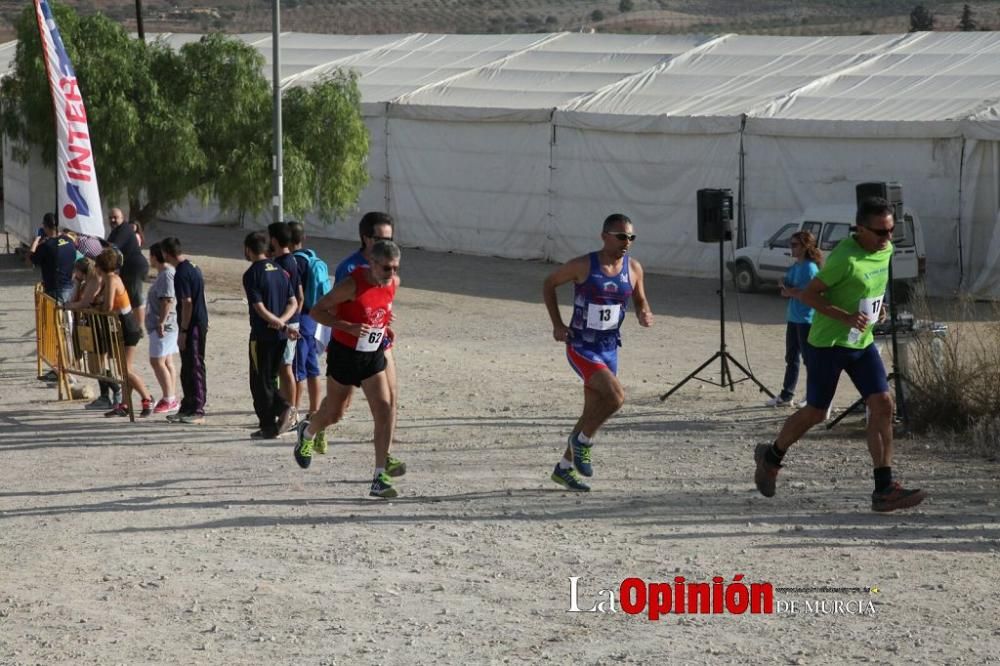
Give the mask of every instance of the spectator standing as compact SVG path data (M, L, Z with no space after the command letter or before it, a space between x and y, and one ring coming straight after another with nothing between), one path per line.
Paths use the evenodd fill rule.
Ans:
M209 321L204 290L204 280L201 270L183 254L181 242L175 237L168 237L159 243L165 262L175 267L174 286L178 307L179 330L178 345L181 356L181 369L180 376L183 395L178 412L167 416L167 420L175 423L198 424L204 423L205 407L207 396L205 353Z

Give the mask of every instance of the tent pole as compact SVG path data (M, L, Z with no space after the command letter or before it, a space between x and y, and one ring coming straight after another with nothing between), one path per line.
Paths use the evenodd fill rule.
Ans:
M555 163L554 162L554 153L556 142L555 108L551 108L549 120L550 124L550 135L549 156L548 173L546 229L544 231L543 260L547 261L552 259L551 253L552 247L550 240L553 227L553 202L554 196L553 187Z
M386 213L391 214L394 218L398 217L391 212L391 187L389 157L389 137L390 133L389 124L389 111L391 102L386 102L384 109L384 124L383 131L385 168L384 169L384 209Z
M958 195L958 210L956 230L956 237L958 248L959 278L958 290L961 291L964 287L965 278L964 275L964 265L965 261L963 243L962 225L963 221L964 170L966 151L966 137L963 135L960 153ZM997 190L994 185L994 192ZM995 158L993 163L996 164Z
M741 117L739 145L738 176L738 188L737 223L736 248L744 248L747 244L747 239L745 213L745 161L744 134L748 116L745 112Z

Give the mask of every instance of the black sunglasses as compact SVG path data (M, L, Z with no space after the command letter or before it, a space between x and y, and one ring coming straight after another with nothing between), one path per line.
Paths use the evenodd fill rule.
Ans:
M883 238L891 236L894 231L894 227L886 229L876 229L866 226L862 228L864 228L873 233Z
M630 234L622 232L605 232L612 236L620 241L635 241L637 237L635 234Z
M386 237L372 236L368 236L374 241L372 242L389 241L393 241L393 237L392 236Z

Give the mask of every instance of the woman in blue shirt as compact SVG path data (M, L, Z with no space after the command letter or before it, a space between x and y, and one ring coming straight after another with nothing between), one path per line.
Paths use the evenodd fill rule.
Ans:
M786 351L785 358L786 366L782 390L779 395L768 400L765 404L770 407L787 406L795 406L793 399L799 373L800 359L805 350L814 310L797 299L802 290L815 277L823 263L823 258L812 233L804 230L791 235L790 250L796 261L786 272L783 280L779 282L781 295L789 299L786 316Z

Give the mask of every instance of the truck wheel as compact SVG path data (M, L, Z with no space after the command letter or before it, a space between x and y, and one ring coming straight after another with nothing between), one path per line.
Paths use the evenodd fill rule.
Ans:
M745 293L751 293L757 291L759 286L759 281L752 267L746 263L739 263L735 268L733 274L734 283L738 291Z

